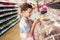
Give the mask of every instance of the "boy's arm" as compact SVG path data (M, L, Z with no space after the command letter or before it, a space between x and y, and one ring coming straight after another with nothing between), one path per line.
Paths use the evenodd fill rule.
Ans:
M40 22L40 19L38 19L34 20L34 24L33 22L30 32L32 34L33 34L36 24Z
M30 31L31 35L34 31L34 29L36 24L34 23L33 23Z
M34 38L35 40L39 40L40 39L39 36L39 31L38 31L40 27L40 23L37 23L34 30Z
M33 23L31 30L26 34L28 34L27 37L32 37L34 31L35 25Z
M29 34L27 35L32 36L36 25L39 21L39 19L35 19L37 20L34 20L34 24L33 22L30 32L27 33Z

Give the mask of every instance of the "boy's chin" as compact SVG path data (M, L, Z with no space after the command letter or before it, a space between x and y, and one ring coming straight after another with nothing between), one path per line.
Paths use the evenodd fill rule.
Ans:
M29 16L28 19L30 18Z

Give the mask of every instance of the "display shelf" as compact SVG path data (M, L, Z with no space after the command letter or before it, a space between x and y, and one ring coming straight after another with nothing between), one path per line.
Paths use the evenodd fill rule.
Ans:
M12 3L4 2L0 2L0 35L4 34L4 33L14 26L16 24L19 22L18 15L18 7L16 3Z
M13 8L15 9L1 9L0 12L6 11L17 10L17 8Z
M15 18L10 20L3 23L2 24L1 26L0 24L0 32L2 30L12 23L16 20L19 19L15 17Z
M18 9L18 6L16 5L9 5L11 4L7 5L8 4L4 5L6 4L0 4L0 7L17 7Z
M21 20L16 20L15 22L10 25L10 26L5 29L1 31L0 32L0 37L2 35L11 28L19 22Z
M12 3L4 2L0 2L0 7L18 7L16 3Z
M0 14L8 13L13 12L17 12L17 10L9 10L7 11L1 11Z
M0 6L0 9L4 9L8 8L6 9L11 8L19 8L17 7L12 7L4 6Z
M0 16L1 17L8 16L9 15L16 14L18 12L9 12L11 13L6 13L2 15L1 13Z
M16 5L16 3L6 2L0 2L0 4L9 5Z
M60 2L56 2L56 3L47 4L48 7L55 9L60 9Z
M4 19L0 19L0 24L13 18L14 17L18 16L17 15L13 15L10 17L8 17Z
M0 7L18 7L15 5L0 5Z

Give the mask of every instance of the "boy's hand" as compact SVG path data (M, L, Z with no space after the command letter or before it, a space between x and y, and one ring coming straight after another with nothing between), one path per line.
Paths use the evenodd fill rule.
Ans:
M36 24L40 22L40 20L39 19L35 19L33 24Z

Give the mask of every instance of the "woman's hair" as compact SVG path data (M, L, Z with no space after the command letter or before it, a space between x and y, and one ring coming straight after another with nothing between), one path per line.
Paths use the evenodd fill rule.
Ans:
M29 8L33 8L31 7L33 6L27 3L23 3L20 7L21 8L21 12L24 11L25 11Z

